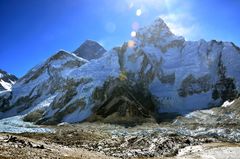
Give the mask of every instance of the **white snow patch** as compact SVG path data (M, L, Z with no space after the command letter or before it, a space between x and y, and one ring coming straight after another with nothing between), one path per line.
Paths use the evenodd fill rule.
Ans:
M194 153L201 151L203 151L203 149L201 145L196 145L198 146L188 146L182 149L180 149L177 155L179 158L179 156L183 156L189 153L189 152Z
M230 102L229 101L225 101L222 106L223 107L227 107L232 105L235 101L234 100Z
M12 88L12 84L4 81L3 81L1 78L0 83L6 90L10 91Z

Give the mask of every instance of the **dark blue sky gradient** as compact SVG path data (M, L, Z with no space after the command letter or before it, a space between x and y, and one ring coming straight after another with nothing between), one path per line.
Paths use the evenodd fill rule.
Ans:
M232 41L240 46L240 0L186 0L186 2L173 0L175 2L167 7L162 5L156 6L149 4L155 0L140 0L131 9L124 0L0 0L0 68L21 77L23 75L34 66L43 61L61 49L72 51L78 47L87 39L95 40L103 44L108 50L117 45L121 45L125 41L130 39L131 26L133 22L137 22L142 26L149 24L158 16L164 14L188 14L195 19L186 22L190 25L197 25L199 31L186 34L187 40L196 40L203 38L207 40L214 39L226 41ZM136 9L143 7L148 11L144 13L139 17L135 16Z

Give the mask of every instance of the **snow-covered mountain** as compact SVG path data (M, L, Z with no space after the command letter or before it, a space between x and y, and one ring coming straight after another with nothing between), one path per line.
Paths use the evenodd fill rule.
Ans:
M17 81L17 77L13 75L7 73L7 72L0 69L0 91L7 91L5 90L10 91L12 89L12 85Z
M75 54L78 56L88 60L97 59L101 57L102 57L102 56L106 51L100 44L94 41L90 40L86 40L82 45L73 52Z
M79 67L84 64L88 62L88 61L79 57L74 54L61 50L48 59L46 61L30 70L26 75L19 79L17 83L13 86L13 90L10 98L8 103L1 107L1 111L5 112L6 111L11 110L7 113L2 113L2 117L15 115L28 113L28 112L40 109L44 109L50 105L58 94L64 95L68 94L71 88L75 83L70 79L68 77L69 71Z
M27 114L24 120L33 121L42 124L55 124L61 122L78 122L87 119L92 115L107 118L134 115L141 113L148 113L148 115L165 112L183 114L196 110L220 105L227 100L232 100L239 96L240 88L240 48L229 42L221 42L213 40L208 42L203 40L191 42L186 40L182 37L174 36L162 19L157 19L153 24L139 30L136 37L130 41L103 54L100 58L96 59L88 58L90 61L77 57L79 56L83 57L80 50L76 55L62 51L49 58L47 61L31 70L14 85L12 93L7 104L0 106L0 117L2 118L19 114ZM104 112L99 111L99 108L104 109ZM91 44L88 48L83 50L91 49ZM91 53L95 55L94 49ZM143 109L149 109L149 112Z

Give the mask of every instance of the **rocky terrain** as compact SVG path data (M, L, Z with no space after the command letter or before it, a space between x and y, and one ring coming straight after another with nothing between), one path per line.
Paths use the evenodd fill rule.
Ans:
M53 133L24 133L18 134L0 133L0 156L6 158L76 158L97 158L97 157L106 159L115 158L164 158L168 159L179 158L203 158L207 156L221 158L227 157L233 159L237 157L240 147L238 143L234 143L223 141L215 137L203 136L191 136L179 135L173 132L168 132L168 128L172 125L164 124L166 125L161 125L149 123L135 127L127 128L117 125L97 123L84 123L75 125L67 124L62 124L58 126L50 127L56 131ZM159 127L164 128L165 132L159 129ZM222 153L222 156L218 154Z
M19 136L13 136L4 134L0 134L0 158L3 159L13 159L17 158L24 159L40 159L44 158L49 159L57 158L66 159L73 159L80 158L78 159L94 158L107 159L111 159L111 157L108 157L100 153L96 152L90 152L86 150L77 148L69 148L65 146L53 143L40 141L32 138L23 137L18 135Z
M195 111L185 116L180 116L171 121L158 123L151 121L145 121L144 123L133 126L134 125L105 124L101 121L90 122L85 122L78 124L61 123L56 126L41 126L41 129L29 124L23 127L23 123L15 126L18 131L12 130L13 133L0 133L0 156L7 158L31 158L33 155L36 158L53 158L57 157L62 158L96 158L97 155L101 158L164 158L168 159L179 158L205 158L208 156L218 158L229 158L234 159L238 158L240 147L239 143L240 139L239 115L240 99L237 99L232 102L225 102L221 107L204 110ZM0 123L0 128L4 127L4 124L11 125L6 119L4 123ZM27 126L29 130L21 131Z

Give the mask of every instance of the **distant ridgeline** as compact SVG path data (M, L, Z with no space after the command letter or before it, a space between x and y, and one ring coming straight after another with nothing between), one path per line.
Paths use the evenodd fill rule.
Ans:
M0 91L10 91L12 87L12 85L16 82L17 78L16 76L9 74L7 72L0 69Z
M56 124L62 122L68 122L73 123L87 120L92 121L100 120L106 122L114 122L121 123L134 121L139 122L152 121L157 119L159 114L166 113L171 113L184 114L192 111L221 105L225 100L233 100L239 96L240 88L240 48L230 42L221 42L213 40L208 42L204 40L194 41L187 41L182 37L177 36L172 33L162 19L157 19L151 25L141 29L137 32L136 37L125 43L120 47L107 51L100 45L94 41L88 40L72 53L61 50L43 63L30 70L27 74L17 81L9 95L1 95L5 102L0 102L0 117L3 118L15 115L19 115L26 114L24 120L34 122L38 124Z

